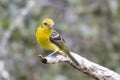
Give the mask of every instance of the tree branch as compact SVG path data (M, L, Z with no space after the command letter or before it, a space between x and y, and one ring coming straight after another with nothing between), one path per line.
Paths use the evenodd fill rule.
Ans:
M39 55L41 62L45 64L53 64L62 62L66 62L73 66L74 68L78 69L78 70L83 72L84 73L89 75L94 78L98 80L120 80L120 76L117 72L116 74L115 72L104 67L90 61L83 57L82 57L79 55L73 52L71 52L71 55L78 61L79 65L77 67L70 59L70 58L65 55L61 52L59 53L61 54L58 54L54 55L54 54L50 56L49 55L45 57L44 57L41 55Z

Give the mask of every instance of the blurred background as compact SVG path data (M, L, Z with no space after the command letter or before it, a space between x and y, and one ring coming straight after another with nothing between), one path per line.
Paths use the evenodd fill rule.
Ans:
M92 61L108 68L118 73L120 73L120 0L0 0L0 80L94 80L94 79L81 72L80 72L69 65L65 63L55 64L42 64L39 59L38 55L41 54L45 56L52 52L48 51L47 51L42 48L36 43L35 34L35 30L39 25L42 20L49 17L53 19L55 21L55 25L54 27L58 32L62 34L66 41L70 49L71 50Z

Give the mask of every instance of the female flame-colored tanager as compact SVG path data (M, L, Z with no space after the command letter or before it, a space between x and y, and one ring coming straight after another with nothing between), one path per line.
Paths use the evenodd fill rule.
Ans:
M39 45L40 45L44 48L48 50L55 51L52 53L55 53L61 51L62 51L66 54L67 54L70 59L77 65L78 65L78 62L76 60L70 53L67 46L66 45L65 41L61 35L53 29L54 23L52 19L48 18L46 19L44 19L40 25L36 30L36 39Z

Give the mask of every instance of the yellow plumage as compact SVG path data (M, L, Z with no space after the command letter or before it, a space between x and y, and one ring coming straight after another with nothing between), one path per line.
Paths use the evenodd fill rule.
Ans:
M53 29L50 29L43 24L45 23L43 23L37 28L36 33L36 39L39 45L40 45L46 49L49 50L55 51L59 51L60 50L58 46L57 46L53 43L50 41L50 37L53 31ZM45 20L47 21L43 21L48 24L53 24L53 22L51 20L47 19Z
M53 50L51 51L57 52L62 51L69 56L72 61L77 65L78 65L78 63L70 53L67 46L66 45L64 40L62 36L58 35L60 34L56 32L53 28L54 23L52 19L46 18L48 19L43 20L39 27L37 28L36 33L36 39L39 45L40 45L44 48L48 50Z

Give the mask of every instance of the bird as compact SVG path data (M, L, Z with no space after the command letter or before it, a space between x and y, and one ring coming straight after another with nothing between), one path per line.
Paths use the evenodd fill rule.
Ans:
M65 53L72 61L74 64L78 65L79 64L76 59L72 56L69 50L63 37L58 32L54 30L53 25L54 27L54 21L50 18L46 18L46 20L45 18L37 28L36 31L36 40L38 44L44 48L44 49L53 51L53 53L56 53L61 51Z

